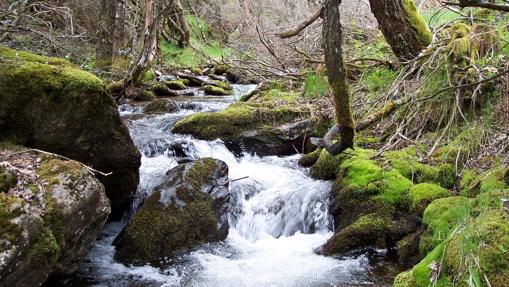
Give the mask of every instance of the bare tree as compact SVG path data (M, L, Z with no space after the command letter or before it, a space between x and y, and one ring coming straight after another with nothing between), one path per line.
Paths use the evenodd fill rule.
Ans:
M101 3L101 13L99 16L99 30L97 34L98 42L96 48L96 65L100 68L107 70L112 66L113 57L114 53L114 38L116 23L116 16L117 10L118 0L102 0Z
M335 113L336 117L337 125L330 130L324 138L325 146L328 152L335 155L340 153L349 148L353 148L353 141L355 133L355 126L351 109L350 98L347 81L347 75L345 65L343 61L342 38L342 26L340 20L340 8L341 0L326 0L323 5L323 27L322 31L325 44L325 60L327 68L329 82L333 92ZM337 143L333 144L331 140L339 134L339 139Z

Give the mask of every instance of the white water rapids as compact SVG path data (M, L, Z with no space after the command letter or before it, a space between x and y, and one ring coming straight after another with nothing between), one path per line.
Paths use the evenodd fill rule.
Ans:
M139 199L145 198L154 187L158 185L166 172L177 164L177 159L212 157L225 161L228 165L230 179L247 178L230 183L231 192L241 198L231 217L229 236L224 242L206 245L172 260L171 266L164 270L148 266L140 267L126 266L113 260L114 248L111 243L122 227L122 223L112 223L107 226L78 274L81 284L68 286L99 286L103 287L138 286L168 287L173 286L236 286L342 286L346 284L376 286L383 286L372 273L372 268L366 255L348 258L334 258L317 255L313 250L326 242L332 235L332 222L328 210L328 194L332 183L309 178L307 170L296 165L299 156L281 157L263 157L248 155L239 158L234 156L221 141L201 141L188 136L174 135L170 131L175 121L198 110L213 111L223 109L234 101L234 97L189 97L178 100L188 103L178 113L153 116L136 115L140 110L128 109L121 114L128 117L127 123L134 141L143 154L138 195ZM253 86L235 86L235 97L247 92Z

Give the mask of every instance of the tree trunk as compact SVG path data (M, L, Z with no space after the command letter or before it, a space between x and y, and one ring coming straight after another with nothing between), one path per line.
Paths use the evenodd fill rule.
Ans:
M96 48L96 64L98 67L108 71L112 65L113 58L114 52L114 39L116 19L117 1L119 0L102 0L101 3L101 13L99 21L99 28L97 36L98 38L98 42Z
M159 27L158 19L160 18L155 18L154 12L155 8L154 0L145 0L144 34L143 39L143 47L137 62L134 67L130 73L130 76L127 82L131 82L135 83L138 82L142 75L151 65L155 58L157 54L158 34L158 25Z
M370 0L371 10L378 22L379 27L387 41L398 58L405 60L409 60L415 58L425 48L432 42L432 35L425 22L418 10L413 0Z
M323 3L324 7L322 15L323 19L323 36L325 43L325 59L328 75L328 80L333 91L334 103L337 125L324 138L325 148L332 154L338 154L348 148L352 148L355 131L355 126L351 109L350 98L347 81L347 72L343 61L342 50L342 27L340 21L340 8L341 0L327 0ZM332 139L339 134L339 141L332 145Z

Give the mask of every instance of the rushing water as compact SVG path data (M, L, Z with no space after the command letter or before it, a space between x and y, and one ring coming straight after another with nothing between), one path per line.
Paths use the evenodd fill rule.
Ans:
M213 157L225 161L229 167L231 183L231 192L240 198L231 216L231 226L228 237L224 242L205 245L172 260L172 264L165 271L150 266L136 267L122 265L113 259L114 249L112 242L122 227L122 223L111 223L105 227L101 236L78 274L79 279L68 281L67 286L210 286L340 286L344 284L376 286L387 285L383 275L386 270L382 264L381 272L374 275L373 261L365 255L348 258L333 258L316 255L314 251L332 236L332 220L328 212L328 192L332 183L309 178L307 170L297 166L298 156L285 157L246 155L239 158L234 156L221 141L201 141L188 136L174 135L170 131L174 123L184 116L200 111L217 111L226 107L242 94L248 92L253 86L235 86L235 97L194 97L180 98L181 108L177 113L154 116L141 115L143 109L126 106L121 107L121 114L125 117L133 140L142 153L142 162L137 200L132 209L156 187L170 168L175 167L179 159Z

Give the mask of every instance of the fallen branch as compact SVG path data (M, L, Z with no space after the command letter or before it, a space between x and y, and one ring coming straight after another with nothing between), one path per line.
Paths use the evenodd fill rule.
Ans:
M282 39L285 39L293 37L298 35L299 34L306 28L312 24L318 19L321 17L322 13L322 8L321 8L316 11L315 11L311 17L300 23L295 27L287 31L276 34L276 35Z
M462 8L471 7L476 7L483 8L500 11L505 12L509 12L509 5L502 5L488 2L484 1L477 1L461 0L458 2L452 2L442 1L443 4L448 5L457 6Z

